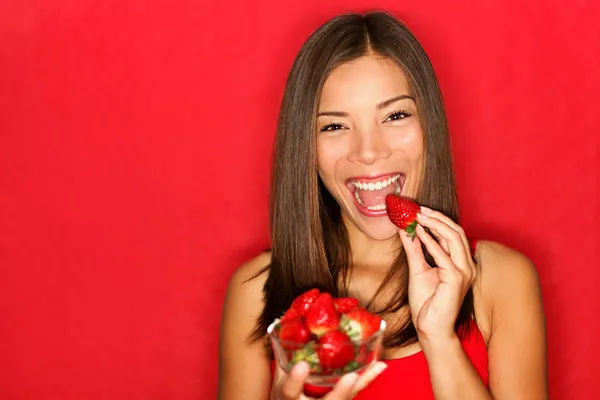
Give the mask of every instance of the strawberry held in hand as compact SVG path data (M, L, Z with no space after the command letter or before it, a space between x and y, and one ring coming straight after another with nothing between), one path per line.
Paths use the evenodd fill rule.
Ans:
M420 206L413 201L406 198L397 196L393 194L388 194L386 197L386 208L388 216L392 223L393 223L400 228L405 230L410 238L414 238L416 234L417 220L416 222L417 215L420 211Z

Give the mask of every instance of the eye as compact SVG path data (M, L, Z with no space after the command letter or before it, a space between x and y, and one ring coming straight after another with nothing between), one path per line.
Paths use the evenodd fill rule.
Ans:
M385 122L390 121L395 121L399 120L404 119L412 115L412 114L407 111L400 110L395 112L394 112L387 117L385 121Z
M320 131L320 132L331 131L336 131L344 128L344 126L338 123L329 123L321 128Z

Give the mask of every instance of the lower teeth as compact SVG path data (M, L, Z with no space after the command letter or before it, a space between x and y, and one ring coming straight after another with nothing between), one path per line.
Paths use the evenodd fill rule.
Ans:
M386 209L386 205L384 204L379 205L371 206L367 207L367 209L372 210L384 210Z

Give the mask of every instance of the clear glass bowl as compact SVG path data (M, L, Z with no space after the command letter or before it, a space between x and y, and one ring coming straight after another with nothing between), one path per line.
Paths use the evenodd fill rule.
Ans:
M275 360L287 374L289 373L294 364L302 360L307 361L311 367L311 371L306 383L313 386L322 387L332 387L345 373L354 372L360 374L366 370L370 364L379 360L381 355L383 334L386 327L385 321L381 321L379 330L375 333L359 342L347 341L354 349L354 357L345 367L334 369L324 369L320 367L318 357L320 349L327 350L323 347L328 345L313 344L308 353L304 343L291 342L279 339L279 334L280 320L276 319L268 328L267 332L269 336L274 353Z

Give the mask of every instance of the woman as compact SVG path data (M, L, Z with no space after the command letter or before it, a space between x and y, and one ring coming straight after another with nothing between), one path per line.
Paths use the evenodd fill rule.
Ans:
M303 399L303 383L308 373L306 364L298 363L288 376L277 366L274 379L264 338L267 325L282 314L296 295L315 286L336 296L352 296L371 311L379 313L387 322L383 359L362 375L346 374L325 399L546 399L545 330L540 289L535 269L526 257L502 245L488 241L470 242L460 226L446 119L437 80L424 50L403 24L384 12L361 15L344 15L327 22L310 37L297 56L288 79L277 132L271 198L272 250L243 265L231 279L224 308L221 333L219 398L223 400L252 399ZM422 204L416 240L411 240L386 217L384 197L393 190Z

